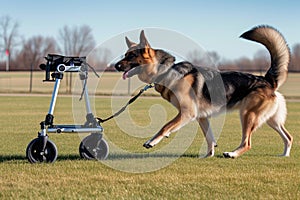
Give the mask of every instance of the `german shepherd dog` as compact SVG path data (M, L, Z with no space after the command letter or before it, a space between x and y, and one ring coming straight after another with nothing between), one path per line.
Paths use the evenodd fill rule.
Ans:
M277 90L287 80L288 66L290 59L290 53L289 48L283 36L275 29L266 25L260 25L242 34L240 37L263 44L269 51L271 58L271 66L264 76L256 76L251 74L238 72L225 72L193 65L188 62L175 63L175 58L164 50L151 48L151 47L145 36L144 31L141 31L139 44L132 42L126 36L125 38L128 48L124 58L119 61L115 64L115 68L119 71L123 71L123 79L129 78L135 75L142 81L146 83L154 83L156 91L160 93L162 97L174 105L178 110L177 116L162 127L151 139L144 143L144 148L151 148L160 142L164 137L168 137L170 133L174 132L193 120L197 120L203 132L207 142L208 148L206 157L214 156L214 147L217 145L209 123L209 118L213 115L217 114L225 110L239 109L240 117L242 128L242 138L241 143L233 152L223 152L225 158L235 158L243 154L251 148L251 137L253 132L265 122L277 132L279 133L284 143L284 151L282 156L289 156L293 140L291 136L284 126L287 113L285 99ZM224 101L220 100L222 96ZM221 80L222 84L217 80Z

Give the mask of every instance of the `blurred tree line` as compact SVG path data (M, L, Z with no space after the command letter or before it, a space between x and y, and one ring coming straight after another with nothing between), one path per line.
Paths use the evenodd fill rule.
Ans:
M8 16L2 16L0 19L0 71L11 70L18 70L22 71L27 70L39 70L39 64L44 62L44 57L49 53L53 53L74 56L84 56L94 49L96 45L95 40L90 27L86 25L80 26L65 26L59 29L56 40L54 37L46 37L39 35L26 39L19 33L19 23ZM208 66L212 65L216 66L221 70L250 71L254 71L263 73L270 67L270 57L267 50L260 50L256 52L252 59L250 58L244 57L234 60L221 59L221 56L216 52L208 52L206 56L200 56L202 53L195 50L188 53L187 60L197 65L204 66ZM111 52L107 49L97 49L98 53L92 53L98 58L91 58L90 64L95 67L96 70L114 70L113 67L106 67L109 61L108 58ZM300 72L300 44L297 44L291 47L291 60L289 68L290 72Z
M252 59L247 57L243 57L233 60L221 59L221 56L216 52L214 51L208 52L207 55L198 56L202 54L196 50L189 52L187 56L188 61L189 61L196 65L201 66L216 67L220 70L225 71L235 71L258 72L263 74L269 69L270 65L270 56L267 49L262 49L257 51L254 55ZM289 66L289 72L300 72L300 44L295 44L291 49L291 60Z
M65 26L59 29L56 40L54 37L45 37L40 35L29 37L31 38L25 39L19 32L19 23L15 21L9 16L1 16L0 21L0 71L15 71L38 70L41 63L45 62L44 58L48 53L57 54L61 54L71 56L86 56L96 47L96 43L90 27L86 25L78 26ZM96 59L92 59L90 64L94 66L98 70L107 70L108 59L106 58L110 53L108 49L97 49L97 53L102 54Z

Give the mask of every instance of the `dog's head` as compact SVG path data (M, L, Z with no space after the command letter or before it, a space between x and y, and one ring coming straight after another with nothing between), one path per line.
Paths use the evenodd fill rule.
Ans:
M140 36L140 40L139 44L135 43L131 41L126 37L125 38L128 49L126 53L124 58L115 64L115 68L119 71L123 71L123 79L129 78L137 74L140 80L144 82L149 83L152 81L154 76L158 73L158 69L162 63L161 64L162 57L166 57L167 54L170 58L169 61L173 63L176 59L174 57L161 50L156 50L151 47L145 36L144 31L141 31ZM164 62L165 61L169 60L164 58Z

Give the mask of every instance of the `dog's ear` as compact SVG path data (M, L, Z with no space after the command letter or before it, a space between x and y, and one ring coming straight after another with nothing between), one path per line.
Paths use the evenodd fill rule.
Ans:
M129 40L128 37L125 37L126 43L128 47L129 48L135 45L137 45L137 44Z
M151 48L151 47L145 36L144 30L142 30L140 34L140 44L142 47Z

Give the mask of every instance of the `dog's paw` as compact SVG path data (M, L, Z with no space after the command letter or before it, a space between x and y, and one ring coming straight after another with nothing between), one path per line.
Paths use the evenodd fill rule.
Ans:
M209 158L214 157L214 154L210 153L206 154L203 158Z
M236 158L237 157L236 153L232 152L224 152L223 155L225 158Z
M143 144L143 148L144 147L148 149L153 147L148 140L147 142Z

